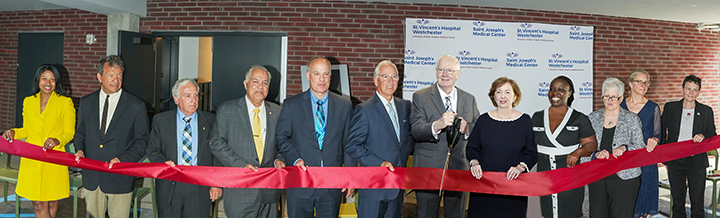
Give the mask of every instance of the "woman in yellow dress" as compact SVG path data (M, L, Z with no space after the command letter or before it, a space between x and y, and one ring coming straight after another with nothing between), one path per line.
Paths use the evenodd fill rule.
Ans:
M40 66L36 72L33 82L33 94L25 98L23 102L23 127L7 130L2 136L6 140L27 138L25 142L40 146L47 150L51 149L64 152L65 144L72 140L75 132L75 110L71 98L65 96L60 73L57 68L51 65L46 64ZM58 200L69 197L69 180L67 167L26 158L21 158L18 182L16 189L16 194L32 201L36 217L41 218L56 217L58 208Z

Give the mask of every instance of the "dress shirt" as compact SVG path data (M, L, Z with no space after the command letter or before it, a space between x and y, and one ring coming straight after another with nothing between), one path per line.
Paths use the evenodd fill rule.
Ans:
M453 88L449 94L444 92L439 86L436 82L436 86L438 86L438 91L439 91L442 104L445 105L445 97L448 96L450 97L452 111L456 112L457 114L457 101L458 103L457 96L457 88L453 86ZM441 134L442 128L440 131L434 132L432 134L436 140L437 139L438 139L440 132ZM432 126L434 130L434 128L435 122L433 122ZM466 140L468 136L468 134L466 134ZM444 113L444 112L445 111L441 112Z
M683 108L682 110L680 126L678 137L678 142L692 139L693 137L693 129L694 117L695 109L693 108L691 109L687 109Z
M122 93L122 89L121 88L118 92L111 94L109 94L108 108L108 112L107 114L105 130L107 131L112 119L120 97ZM100 93L99 94L99 121L100 121L99 125L102 125L103 114L104 104L108 94L107 94L101 89ZM103 129L99 126L98 127L99 129Z
M258 115L260 119L261 126L261 130L262 134L261 137L263 144L263 149L266 143L266 111L265 106L263 100L259 107L255 107L249 100L246 96L245 100L247 107L247 111L249 118L250 124L252 125L254 118L254 109L257 108L259 109Z
M187 116L178 109L177 110L176 124L177 148L177 155L178 164L182 163L182 159L183 145L182 143L184 136L183 136L186 123L184 119ZM191 140L192 142L191 150L192 152L191 156L192 158L191 162L192 166L197 166L198 142L198 132L197 111L190 116L191 119L190 122L192 138Z
M388 107L387 103L390 103L392 107L395 112L395 118L398 122L398 128L400 128L399 123L400 121L397 114L397 108L393 100L394 100L394 96L393 98L391 98L390 102L389 102L376 91L376 95L378 96L382 103L382 104L384 107L389 116L391 116L390 112L390 108ZM398 131L400 130L395 130Z

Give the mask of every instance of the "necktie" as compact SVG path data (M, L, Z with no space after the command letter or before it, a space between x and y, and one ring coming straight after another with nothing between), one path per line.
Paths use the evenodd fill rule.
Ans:
M256 108L252 111L254 111L254 115L252 125L253 136L256 150L258 157L259 162L261 165L264 152L264 148L263 144L261 128L261 122L259 116L260 109Z
M450 97L451 96L446 96L445 99L445 112L452 111L453 111L452 107L452 103Z
M186 123L185 127L183 131L183 137L182 144L183 144L182 151L183 149L182 156L182 165L192 165L192 131L190 123L191 119L191 117L186 117L182 119L186 122Z
M315 127L316 132L316 136L318 140L318 144L320 149L322 149L323 142L324 138L326 124L325 121L325 113L322 106L323 104L323 100L319 100L315 103L317 103Z
M101 136L103 139L106 131L107 119L107 118L109 103L109 95L106 95L105 103L104 104L102 116L101 125L100 130Z
M389 115L392 122L393 126L395 130L396 136L398 140L398 142L400 142L400 138L398 121L396 115L396 113L391 103L387 103L387 105L389 109Z

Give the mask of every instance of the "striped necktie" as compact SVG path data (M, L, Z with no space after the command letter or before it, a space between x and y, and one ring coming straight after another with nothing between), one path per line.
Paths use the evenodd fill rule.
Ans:
M452 111L454 112L452 108L452 104L450 96L446 96L445 99L445 112Z
M398 140L398 142L400 142L400 138L398 121L395 110L394 109L391 103L387 103L387 105L389 109L389 115L392 122L393 126L395 130L396 136Z
M325 132L326 123L325 118L325 113L322 106L323 105L323 101L322 100L318 100L317 102L315 127L316 135L318 142L319 148L322 149L322 148Z

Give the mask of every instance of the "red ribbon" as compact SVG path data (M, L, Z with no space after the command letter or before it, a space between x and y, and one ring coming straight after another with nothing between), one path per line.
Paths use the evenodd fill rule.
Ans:
M164 163L116 163L111 170L108 163L86 158L75 161L75 156L71 154L52 150L45 151L40 147L16 140L11 143L0 139L0 151L14 155L57 164L90 170L134 176L155 178L216 187L259 188L270 188L281 189L301 187L316 188L389 188L412 189L439 189L443 169L414 167L408 168L395 167L395 172L383 167L308 167L306 172L298 167L272 168L260 168L257 173L249 169L228 167L184 166L171 167ZM680 158L720 148L720 136L716 136L697 143L687 141L657 146L653 152L649 153L644 149L629 151L619 158L599 159L573 167L548 171L522 174L516 180L508 181L504 172L484 172L482 179L476 180L468 170L447 170L442 190L529 196L541 196L581 187L624 169L648 165Z

